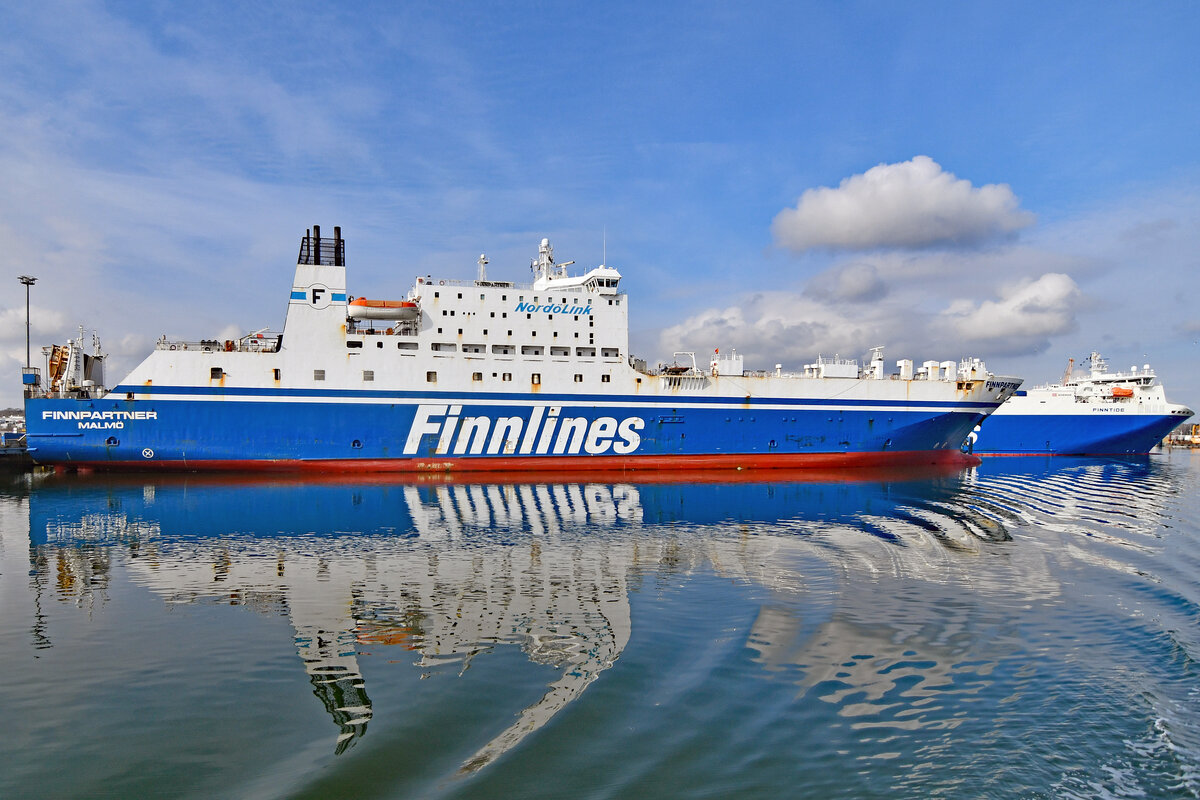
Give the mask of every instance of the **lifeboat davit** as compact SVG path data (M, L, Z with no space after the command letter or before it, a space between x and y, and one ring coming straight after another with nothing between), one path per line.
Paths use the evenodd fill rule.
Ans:
M399 320L404 321L416 319L419 315L419 305L414 301L397 301L369 300L365 298L356 298L348 303L348 316L357 319L364 319Z
M1112 398L1126 398L1131 397L1135 394L1132 388L1119 386L1114 386L1112 389Z

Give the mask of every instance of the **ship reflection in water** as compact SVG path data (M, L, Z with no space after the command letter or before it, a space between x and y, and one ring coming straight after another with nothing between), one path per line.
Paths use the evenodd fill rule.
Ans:
M763 601L743 644L767 672L794 671L796 684L863 724L897 728L957 725L920 699L955 683L965 693L975 692L1014 645L1004 631L978 630L978 604L1019 606L1053 597L1061 590L1047 551L1003 547L1015 526L1027 524L1097 535L1086 521L1093 510L1105 517L1103 533L1133 547L1162 524L1151 506L1171 490L1148 492L1139 483L1166 480L1151 463L1009 460L962 471L708 474L562 476L553 484L511 482L467 483L330 478L291 480L249 478L66 476L36 480L28 496L34 580L41 590L82 605L103 602L118 560L131 580L170 603L218 603L287 616L294 630L295 647L315 693L337 728L335 751L340 754L364 737L376 713L359 660L371 656L410 662L424 674L465 670L499 648L517 647L530 662L555 670L544 694L461 764L460 772L472 772L498 758L547 724L617 662L632 637L631 594L648 578L686 575L700 569L757 590ZM905 593L891 601L840 590L865 575L886 576ZM985 570L963 555L997 547ZM40 623L34 627L39 646L52 646L53 632ZM885 711L900 686L906 699L891 716Z

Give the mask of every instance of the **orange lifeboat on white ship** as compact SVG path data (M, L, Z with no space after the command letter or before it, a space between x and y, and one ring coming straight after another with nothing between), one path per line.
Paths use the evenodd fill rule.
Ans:
M1132 388L1119 386L1114 386L1112 389L1112 398L1128 398L1133 396L1134 392Z
M356 298L348 303L348 315L355 319L378 320L395 320L406 321L416 319L419 315L419 305L414 301L399 301L369 300L365 298Z

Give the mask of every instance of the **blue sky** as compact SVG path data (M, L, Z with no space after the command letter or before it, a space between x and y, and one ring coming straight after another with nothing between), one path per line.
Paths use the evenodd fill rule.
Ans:
M620 268L631 299L633 350L653 362L679 351L736 347L753 367L798 367L820 353L855 357L882 343L889 360L985 357L991 370L1044 382L1097 348L1122 368L1150 361L1176 401L1200 406L1200 312L1196 269L1200 254L1200 6L1195 3L346 3L44 3L8 7L0 56L0 322L1 405L16 405L24 350L24 293L15 276L32 273L34 346L61 340L80 324L99 331L118 374L135 365L160 334L196 340L281 324L299 238L310 224L340 225L348 242L351 293L398 298L418 273L472 278L478 253L488 253L491 276L524 281L539 239L550 236L559 258Z

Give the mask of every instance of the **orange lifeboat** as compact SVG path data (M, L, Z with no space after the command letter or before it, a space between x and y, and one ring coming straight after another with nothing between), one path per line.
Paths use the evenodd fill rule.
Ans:
M1128 398L1133 396L1134 392L1132 388L1119 386L1114 386L1112 389L1112 398Z
M369 300L365 298L356 298L348 303L348 316L357 319L412 320L419 316L419 305L413 301L399 301Z

